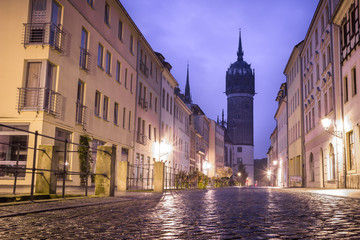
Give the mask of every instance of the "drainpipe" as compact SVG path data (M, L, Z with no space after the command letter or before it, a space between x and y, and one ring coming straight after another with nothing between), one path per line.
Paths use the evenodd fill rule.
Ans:
M303 103L304 105L303 94L303 66L302 59L300 54L299 52L300 64L300 99L301 105L300 103L301 119L300 125L301 129L301 156L302 176L302 187L306 187L306 173L305 154L305 140L304 121L304 110Z
M332 98L333 103L334 119L335 124L336 122L336 114L335 89L335 84L334 57L334 45L333 36L334 38L333 29L334 24L329 23L330 27L330 48L331 62L332 80L332 84L333 100ZM336 136L336 153L337 157L336 166L336 188L339 188L339 163L338 143L338 138ZM329 2L329 9L328 16L330 16L331 8L332 8L331 3L331 1L327 1ZM341 97L342 99L342 94Z
M163 73L164 69L162 66L159 70L160 70L160 92L159 97L160 95L159 104L160 102L159 113L159 161L161 161L160 156L161 153L160 146L162 135L162 123L161 119L162 115L162 104L163 99L162 92Z
M133 123L134 121L133 137L134 141L133 146L133 152L132 154L133 164L135 164L135 159L136 153L135 154L136 147L135 149L137 136L136 133L137 133L136 130L137 115L138 99L138 94L139 76L139 60L140 44L140 40L138 37L137 42L137 47L136 66L136 75L135 94L135 107L134 118Z
M343 143L343 175L344 180L343 187L346 188L347 188L346 178L347 174L346 152L346 146L345 148L346 138L345 129L344 122L345 124L344 117L344 93L342 81L343 79L342 68L341 63L339 65L339 71L341 96L341 105L340 105L342 125L342 133L343 139L342 137ZM341 26L334 23L333 22L334 27L336 27L340 33L341 33ZM341 44L340 45L340 50L339 54L340 58L340 62L341 62ZM338 41L341 43L341 34L340 35L339 33L339 37Z

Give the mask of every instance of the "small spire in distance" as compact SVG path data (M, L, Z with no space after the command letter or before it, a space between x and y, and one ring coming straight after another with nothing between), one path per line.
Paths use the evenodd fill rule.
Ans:
M191 95L190 92L189 77L189 63L187 63L187 76L186 80L185 93L185 103L190 103L188 104L192 103Z
M243 60L243 56L244 54L242 48L241 33L241 27L239 30L239 42L238 51L237 53L238 59L236 60L241 61Z

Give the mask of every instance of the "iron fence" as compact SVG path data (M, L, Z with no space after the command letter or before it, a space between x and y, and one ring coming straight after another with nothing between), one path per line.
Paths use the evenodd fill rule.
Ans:
M195 189L199 188L198 182L199 182L198 176L194 175L194 173L188 173L183 171L179 171L179 170L172 167L165 166L164 171L164 189L166 190L181 189Z
M153 190L154 188L154 165L152 164L141 164L139 165L129 165L128 169L127 186L127 190Z
M0 140L0 176L4 176L13 177L13 193L15 195L19 177L25 177L25 173L31 173L30 196L31 200L33 200L35 184L35 175L40 175L42 178L47 171L62 179L62 197L65 198L66 184L67 176L74 175L78 175L86 179L80 187L85 191L85 195L88 196L88 178L97 175L108 177L106 174L96 174L89 168L91 160L89 156L91 151L102 151L108 154L108 152L85 145L78 144L65 139L57 138L42 134L37 131L34 132L11 126L0 123L0 127L14 131L14 135L20 132L24 132L30 136L33 136L33 147L28 146L27 142L20 144L13 144L10 142L4 142L2 137ZM38 147L38 143L39 137L50 139L64 143L64 151L55 151L58 153L63 153L63 166L55 166L50 169L42 169L36 167L37 161L37 155L40 150L52 161L56 161L47 154L45 150ZM87 152L86 165L87 166L86 171L69 171L67 167L68 163L67 155L70 153L79 153L79 150L71 151L68 145L72 145L85 148ZM26 153L25 159L21 159L24 155L20 151L27 151L31 150L33 154L32 159L32 167L27 167L27 159L29 159Z

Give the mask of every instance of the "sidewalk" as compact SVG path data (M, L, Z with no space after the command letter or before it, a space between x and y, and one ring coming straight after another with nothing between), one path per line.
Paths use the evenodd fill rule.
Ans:
M116 192L115 197L99 196L94 196L94 195L86 197L84 196L76 197L58 198L46 199L30 201L26 201L10 202L0 203L0 218L12 217L24 215L31 213L37 213L67 209L98 205L118 203L121 202L141 200L147 200L156 198L160 199L163 195L161 193L141 192Z
M326 195L336 196L340 197L353 198L360 199L360 189L332 189L314 188L277 188L286 191L300 192L298 191L308 192Z

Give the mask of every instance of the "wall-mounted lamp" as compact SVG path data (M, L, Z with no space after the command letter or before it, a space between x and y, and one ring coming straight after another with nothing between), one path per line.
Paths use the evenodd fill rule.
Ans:
M335 123L334 124L332 120L328 118L325 118L321 120L321 122L326 132L327 132L339 138L342 138L342 132L337 130ZM334 129L335 130L331 131L329 129L332 124Z

